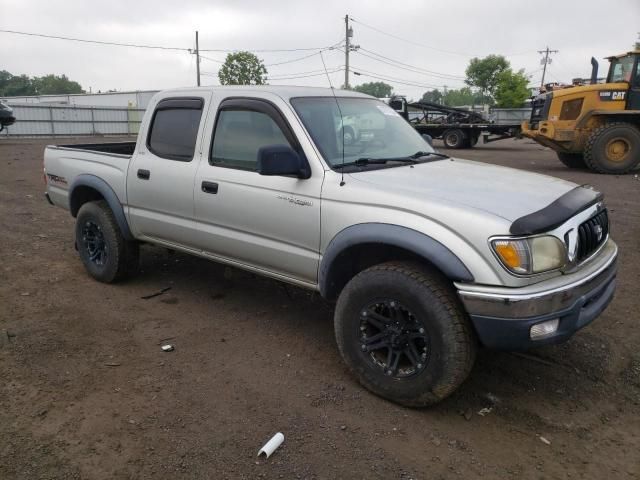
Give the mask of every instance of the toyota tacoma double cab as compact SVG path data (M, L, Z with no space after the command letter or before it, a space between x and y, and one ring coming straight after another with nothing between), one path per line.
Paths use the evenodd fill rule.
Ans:
M602 195L594 189L547 176L454 158L439 153L394 110L377 99L354 92L319 88L232 86L179 89L157 93L145 113L136 142L48 146L43 157L48 202L67 209L76 220L75 239L79 255L89 275L102 282L116 282L136 272L140 244L148 243L174 249L316 291L335 306L335 334L339 352L360 382L375 394L410 407L434 404L454 392L470 373L478 347L515 350L564 341L601 314L615 293L617 245L609 238L609 222ZM368 121L367 134L344 141L344 118Z

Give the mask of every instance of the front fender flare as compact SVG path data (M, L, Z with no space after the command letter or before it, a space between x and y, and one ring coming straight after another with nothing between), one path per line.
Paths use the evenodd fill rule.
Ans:
M396 225L376 223L366 223L350 226L341 231L332 239L324 253L319 269L319 289L322 296L327 299L331 292L331 269L338 256L347 249L358 244L369 244L376 243L398 247L411 252L430 262L452 281L470 283L474 281L473 275L456 255L443 244L427 235L412 229Z
M74 218L81 205L76 205L78 199L74 195L79 187L88 187L93 189L100 193L107 203L112 211L124 238L130 241L134 239L131 233L122 204L114 191L106 181L94 175L88 174L81 174L74 179L69 189L69 210Z

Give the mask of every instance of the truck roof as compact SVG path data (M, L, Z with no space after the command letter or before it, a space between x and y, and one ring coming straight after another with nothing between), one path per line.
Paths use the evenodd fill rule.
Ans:
M319 87L297 86L252 85L229 85L227 86L216 86L188 87L163 90L163 92L173 92L177 93L184 92L193 94L194 89L214 92L221 91L228 92L235 91L245 93L252 92L273 93L285 99L300 97L310 97L314 96L319 97L333 96L334 94L339 97L351 97L374 98L374 97L351 90L333 89L333 94L331 88Z
M640 50L636 49L636 50L626 52L618 55L613 55L608 57L604 57L608 60L616 59L624 57L630 55L636 55L640 54Z

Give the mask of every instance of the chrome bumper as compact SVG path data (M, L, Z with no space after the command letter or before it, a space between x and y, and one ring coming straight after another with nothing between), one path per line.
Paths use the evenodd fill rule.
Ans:
M603 249L598 259L594 259L594 266L587 274L568 283L562 284L562 277L528 287L516 288L474 286L466 289L463 285L458 285L458 293L468 313L474 315L516 319L544 315L569 308L580 298L609 280L616 273L617 246L610 239Z
M595 320L606 308L615 295L617 266L616 264L617 248L613 242L609 241L595 260L579 272L554 278L534 285L518 288L489 288L470 284L466 290L458 286L460 295L480 342L485 346L491 348L511 350L525 349L541 345L566 341L578 330ZM550 320L557 320L557 330L548 336L532 339L532 327Z

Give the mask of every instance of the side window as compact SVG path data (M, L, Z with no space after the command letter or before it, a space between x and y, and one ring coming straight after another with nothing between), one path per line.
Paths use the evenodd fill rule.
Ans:
M184 98L186 99L167 99L158 103L151 124L147 142L148 149L154 154L160 157L173 160L189 162L193 159L198 130L201 118L203 103L202 99Z
M273 145L291 145L284 133L272 117L265 113L253 110L229 108L220 110L216 124L210 160L210 164L217 166L255 171L257 167L257 153L261 147Z

